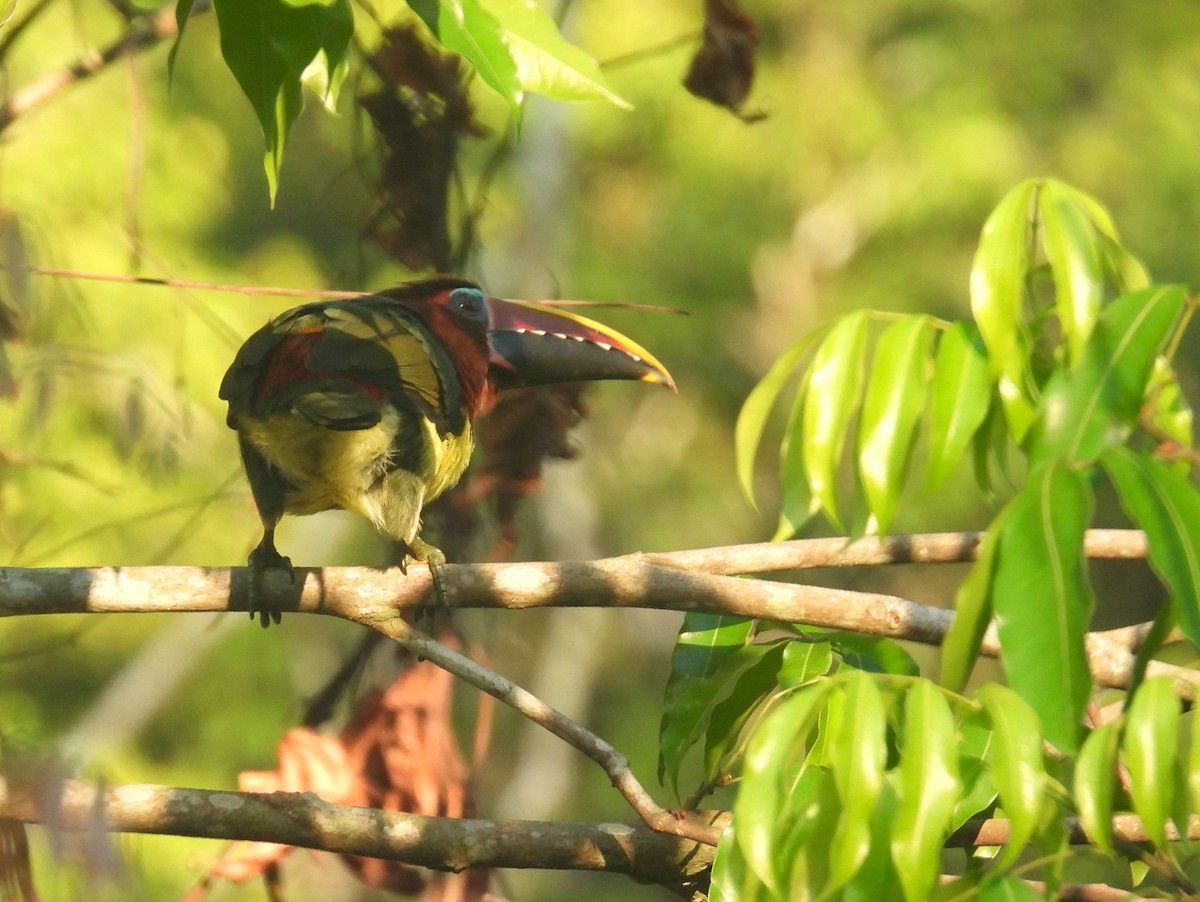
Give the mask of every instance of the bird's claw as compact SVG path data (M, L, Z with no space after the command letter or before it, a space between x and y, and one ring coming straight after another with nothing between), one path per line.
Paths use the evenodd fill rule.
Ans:
M281 622L281 612L266 604L262 591L262 581L268 571L283 571L287 576L289 582L294 584L295 578L294 568L289 558L280 554L273 545L260 544L251 553L247 562L251 572L248 601L249 612L251 619L258 617L263 628L267 628L272 622L277 624Z
M409 543L409 553L414 559L427 565L431 574L436 606L443 608L448 607L448 594L446 586L445 568L446 560L445 554L438 548L418 538ZM407 575L407 570L402 562L401 571Z

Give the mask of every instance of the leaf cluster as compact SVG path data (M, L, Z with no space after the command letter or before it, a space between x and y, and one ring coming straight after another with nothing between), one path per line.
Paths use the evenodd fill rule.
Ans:
M733 824L722 845L714 878L714 899L825 898L843 894L914 899L1030 892L1013 874L1027 845L1037 846L1048 893L1061 881L1066 853L1064 818L1076 814L1098 847L1114 855L1112 816L1117 807L1138 814L1168 880L1187 888L1187 847L1170 844L1169 823L1183 827L1197 809L1194 760L1186 771L1179 763L1180 705L1168 680L1137 682L1175 624L1192 646L1200 646L1200 492L1187 475L1193 417L1170 363L1193 306L1182 287L1153 285L1141 263L1122 245L1108 212L1094 198L1056 179L1023 182L1005 197L985 223L970 275L971 321L948 323L926 316L856 311L789 347L750 395L738 421L739 480L750 495L757 452L771 412L795 371L801 371L780 448L781 509L776 539L790 536L819 512L854 534L888 531L910 482L936 489L969 457L980 496L999 505L956 599L956 619L943 647L941 686L889 667L872 677L830 641L829 666L800 684L784 666L788 642L813 641L801 627L783 627L788 639L761 640L762 623L685 623L667 690L660 771L674 787L684 753L704 737L704 794L742 768ZM1169 596L1144 647L1122 717L1104 723L1084 716L1096 699L1085 640L1096 604L1082 546L1101 482L1110 483L1129 518L1146 532L1150 563ZM936 890L940 852L954 828L995 803L1010 823L1006 849L985 868L973 862L962 877ZM961 698L991 620L995 619L1008 686L985 684L970 700ZM923 478L914 449L924 437Z

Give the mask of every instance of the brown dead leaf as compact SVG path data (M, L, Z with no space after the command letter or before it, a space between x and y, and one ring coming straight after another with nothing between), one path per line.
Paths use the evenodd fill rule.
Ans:
M702 44L696 53L684 81L685 88L693 95L728 109L748 123L765 118L765 113L744 113L742 109L753 85L759 36L755 22L739 8L735 0L705 0L705 15Z
M366 233L409 269L453 270L454 255L449 230L449 190L461 139L481 133L466 92L466 75L459 56L441 52L409 24L385 29L378 49L366 60L381 82L377 90L359 96L358 105L369 115L380 144L379 202L366 227Z
M462 817L476 814L470 791L470 768L463 756L451 724L453 677L429 661L420 661L403 672L389 687L362 698L341 734L332 737L307 727L290 730L278 744L279 769L272 771L247 771L239 776L239 787L246 792L311 792L331 802L432 816ZM421 893L425 902L480 902L488 892L489 873L485 868L454 875L429 872L394 861L356 856L340 856L357 877L368 886L409 894ZM292 847L256 842L236 845L210 869L213 877L240 883L261 876L277 875L277 867ZM441 641L454 646L454 636L444 636ZM481 722L485 710L490 713L490 706L481 704Z
M33 882L31 862L25 824L10 820L0 820L0 902L37 902L38 896Z

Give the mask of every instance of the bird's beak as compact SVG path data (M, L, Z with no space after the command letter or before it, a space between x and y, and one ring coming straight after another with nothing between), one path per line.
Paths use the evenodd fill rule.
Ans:
M536 303L489 298L490 318L488 337L491 369L501 387L580 381L623 379L660 383L675 391L675 383L666 368L649 352L627 337L593 320Z

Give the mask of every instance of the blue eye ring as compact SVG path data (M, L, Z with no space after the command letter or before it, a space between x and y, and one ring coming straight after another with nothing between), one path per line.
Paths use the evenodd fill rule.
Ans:
M474 321L486 321L488 317L486 298L483 292L476 288L463 287L452 290L449 295L448 304L450 311L463 318Z

